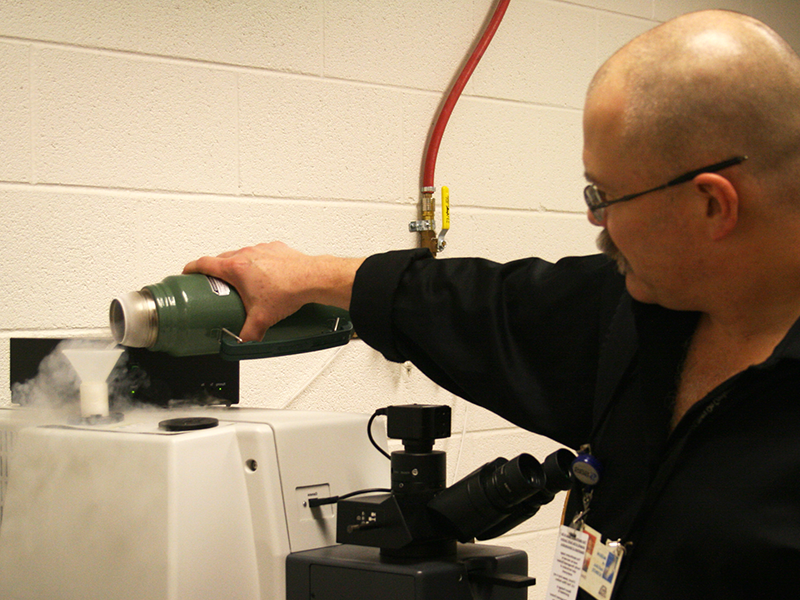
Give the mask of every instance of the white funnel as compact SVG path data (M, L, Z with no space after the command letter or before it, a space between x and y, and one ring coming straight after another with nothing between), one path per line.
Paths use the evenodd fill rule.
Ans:
M118 348L98 349L78 348L62 350L63 354L67 357L81 380L80 393L81 412L83 417L100 416L105 417L109 415L108 388L106 380L117 362L124 349Z

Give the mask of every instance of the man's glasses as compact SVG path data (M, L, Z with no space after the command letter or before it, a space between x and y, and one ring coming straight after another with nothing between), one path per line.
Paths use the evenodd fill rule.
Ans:
M747 160L748 156L737 156L730 159L691 171L677 177L662 185L641 192L623 196L612 200L607 200L604 192L597 188L596 184L590 184L584 188L584 199L593 217L599 222L603 222L605 215L605 208L611 205L631 200L640 196L681 184L692 180L698 175L705 173L713 173L741 163Z

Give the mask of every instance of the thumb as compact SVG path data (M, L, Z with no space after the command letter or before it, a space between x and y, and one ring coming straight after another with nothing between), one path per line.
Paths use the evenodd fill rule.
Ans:
M213 257L205 256L187 263L184 267L182 273L184 274L197 273L201 273L219 278L225 280L226 274L223 268L223 262L217 257Z

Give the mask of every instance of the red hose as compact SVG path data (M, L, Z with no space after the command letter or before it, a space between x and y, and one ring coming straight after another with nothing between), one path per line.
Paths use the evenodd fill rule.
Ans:
M434 184L434 174L437 155L443 133L455 105L463 90L493 37L503 18L510 0L499 0L492 17L476 47L460 73L446 99L439 114L430 136L425 155L422 182L423 191L427 188L432 188Z

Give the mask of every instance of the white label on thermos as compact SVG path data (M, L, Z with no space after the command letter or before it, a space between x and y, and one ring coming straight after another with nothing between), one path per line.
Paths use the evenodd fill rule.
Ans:
M227 283L215 277L207 276L210 286L212 290L216 295L221 296L226 296L231 293L231 289Z

